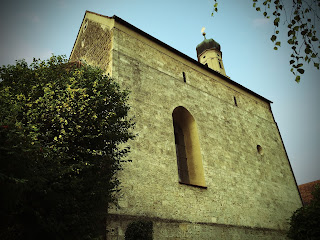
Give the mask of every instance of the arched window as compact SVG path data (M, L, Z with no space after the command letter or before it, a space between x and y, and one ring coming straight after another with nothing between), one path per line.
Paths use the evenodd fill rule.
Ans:
M201 153L200 149L200 145L196 123L193 117L188 110L180 106L175 108L172 115L173 117L173 121L175 141L177 161L178 166L179 182L181 183L193 185L203 187L205 187L204 171L203 169Z
M178 168L179 177L179 181L185 183L190 183L189 180L188 169L187 162L186 149L185 145L184 136L182 129L178 123L174 121L173 123L174 127L175 143L176 148L176 152Z

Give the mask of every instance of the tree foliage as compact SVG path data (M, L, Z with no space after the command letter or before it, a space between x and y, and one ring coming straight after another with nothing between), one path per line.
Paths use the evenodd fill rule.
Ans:
M153 223L152 221L148 221L144 220L142 221L136 221L132 222L129 224L125 233L125 240L152 240L153 238Z
M300 208L294 212L290 219L290 229L288 233L288 238L295 240L306 240L304 239L313 240L318 240L320 237L320 185L316 185L315 189L313 193L313 198L311 202L307 205Z
M274 50L278 50L281 45L281 41L277 38L281 30L280 28L283 24L286 28L288 38L287 42L292 51L289 63L291 67L291 71L295 76L295 81L300 82L300 77L305 71L303 67L305 62L306 64L312 63L315 68L319 70L320 57L319 52L320 47L319 32L316 28L319 26L320 14L320 0L293 0L289 1L279 0L252 0L255 10L262 13L265 18L272 19L274 27L274 32L270 38L274 45ZM214 0L214 9L212 15L218 11L218 1Z
M134 137L131 131L134 124L127 116L129 108L127 104L128 92L120 90L119 86L99 69L79 63L70 63L62 56L52 56L48 61L34 60L30 66L24 60L17 61L15 65L4 66L0 68L0 144L0 216L1 220L0 239L93 239L103 236L105 229L105 220L108 204L114 200L114 192L119 190L119 182L115 176L116 172L121 169L121 162L129 151L129 147L122 147L128 140Z

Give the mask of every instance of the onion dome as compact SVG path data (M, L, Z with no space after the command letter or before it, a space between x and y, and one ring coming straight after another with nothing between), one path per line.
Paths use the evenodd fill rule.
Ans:
M197 53L197 56L201 55L203 52L210 49L215 50L222 51L220 50L221 48L219 43L218 43L212 39L204 39L201 43L197 45L196 49Z

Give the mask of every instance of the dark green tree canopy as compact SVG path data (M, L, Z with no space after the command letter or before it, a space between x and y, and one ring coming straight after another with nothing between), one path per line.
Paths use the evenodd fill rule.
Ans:
M52 56L48 61L34 60L30 66L24 61L17 61L15 65L4 66L0 68L0 154L1 158L0 167L0 196L1 239L92 239L103 235L105 230L105 220L108 204L114 200L114 192L119 191L119 182L115 176L116 172L121 169L121 163L129 152L129 147L122 147L134 136L131 130L135 124L127 116L129 109L127 102L129 92L120 90L120 86L103 73L100 69L79 63L68 63L64 56Z
M290 228L288 234L288 238L295 240L306 240L304 239L312 240L316 240L320 239L320 186L319 184L315 186L313 193L313 198L311 202L307 205L300 208L294 212L290 219Z
M295 76L295 81L300 82L300 77L305 71L303 67L305 62L306 64L312 63L315 68L319 70L320 57L319 52L320 48L319 29L318 27L320 22L320 0L292 0L288 1L280 0L252 0L255 10L262 13L265 18L272 19L274 27L274 32L270 38L273 43L274 41L274 50L278 50L281 45L281 41L278 40L279 33L283 31L282 26L286 27L287 37L288 37L287 44L291 47L292 51L289 63L291 67L291 71ZM218 1L214 0L214 9L211 16L213 16L214 12L218 12Z

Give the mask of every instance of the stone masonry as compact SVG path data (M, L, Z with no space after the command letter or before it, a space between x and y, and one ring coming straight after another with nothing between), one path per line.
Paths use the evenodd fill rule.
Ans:
M137 138L130 143L132 150L130 154L131 163L124 164L124 170L118 174L122 184L122 194L118 203L121 208L111 207L109 211L108 230L108 239L123 239L128 224L139 219L147 219L153 222L153 239L286 239L287 221L294 211L301 206L301 200L282 140L271 110L270 101L241 86L224 76L205 67L117 17L107 17L87 11L70 57L70 61L82 60L101 67L117 81L122 87L130 90L131 113L136 123ZM206 189L179 183L172 114L177 106L182 106L191 113L197 123Z

